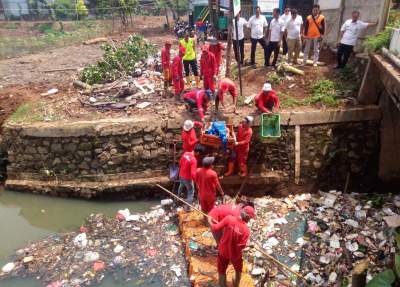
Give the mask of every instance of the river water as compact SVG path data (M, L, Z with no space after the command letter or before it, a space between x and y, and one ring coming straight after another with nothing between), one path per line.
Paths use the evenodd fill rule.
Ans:
M92 201L72 199L57 198L9 191L5 191L0 189L0 267L8 262L8 258L17 249L24 247L27 242L40 239L54 233L76 230L84 221L86 217L92 213L100 213L110 216L114 216L119 209L129 208L132 213L145 212L149 210L151 206L158 204L158 201ZM153 283L147 282L143 283L135 282L116 282L108 275L101 284L95 286L104 287L137 286L141 286L156 287L163 285L158 282ZM0 287L41 287L40 282L34 279L14 279L10 280L0 281Z

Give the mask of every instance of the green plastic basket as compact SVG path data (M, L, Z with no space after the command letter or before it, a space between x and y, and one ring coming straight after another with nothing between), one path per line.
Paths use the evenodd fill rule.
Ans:
M261 116L261 137L264 138L277 138L281 137L280 122L280 115L278 114L271 114L263 113Z

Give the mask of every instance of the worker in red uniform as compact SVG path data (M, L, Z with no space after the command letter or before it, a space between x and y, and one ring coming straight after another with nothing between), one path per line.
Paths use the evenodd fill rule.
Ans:
M203 125L201 122L196 121L186 120L183 125L182 134L181 132L181 137L183 144L183 151L186 152L190 152L194 151L196 144L200 141L198 141L194 127L198 127L202 129Z
M234 106L234 112L236 115L237 111L237 89L235 84L232 80L228 78L223 78L225 79L220 80L218 84L217 96L215 102L217 112L219 107L219 102L225 109L224 100L224 94L228 92L231 94Z
M213 232L223 231L223 234L218 245L218 264L219 283L221 287L227 287L226 271L229 264L231 262L235 270L235 279L233 283L233 287L239 287L243 265L242 251L246 246L251 233L246 223L255 218L255 210L251 207L249 207L240 211L240 218L229 215L220 222L210 225Z
M239 174L242 178L248 175L247 167L247 163L248 155L250 148L250 143L253 132L251 126L253 122L253 117L247 115L239 126L237 135L233 154L230 161L228 163L228 171L223 176L229 176L233 174L235 169L235 161L240 170Z
M179 49L179 53L178 55L174 57L171 68L172 79L175 91L175 95L179 100L181 93L182 93L184 89L183 70L182 58L185 53L185 48L181 47Z
M214 93L215 89L215 85L216 77L218 73L217 64L214 54L213 54L209 52L209 48L206 44L202 48L202 54L200 60L200 74L203 79L203 85L204 89L209 89L213 91Z
M164 79L164 86L165 90L170 86L171 82L171 62L170 55L171 43L168 39L165 43L165 44L161 51L161 57L162 67Z
M223 44L218 41L218 39L214 38L212 38L210 42L209 51L214 54L216 60L217 68L217 75L219 74L221 62L222 60L222 51L226 49L225 48Z
M205 157L202 162L202 167L197 169L196 178L196 184L198 188L198 195L201 208L202 211L207 214L213 209L215 204L217 190L220 195L223 199L224 193L220 184L217 173L213 169L213 164L216 158L212 157ZM207 217L204 217L205 221L207 222Z
M275 91L272 88L271 84L267 83L265 83L263 87L263 91L255 98L255 102L258 109L260 111L263 113L271 113L275 112L279 109L280 103Z
M182 193L185 187L187 191L187 196L186 200L189 204L193 202L194 192L194 184L196 177L197 165L197 161L195 157L193 150L192 152L184 152L180 160L180 164L179 177L180 182L178 190L178 196L180 197Z
M192 113L193 109L197 109L199 116L200 120L204 122L205 113L207 112L208 107L208 103L213 100L213 92L210 90L201 90L195 89L191 91L184 94L183 98L184 102L188 105L189 111Z

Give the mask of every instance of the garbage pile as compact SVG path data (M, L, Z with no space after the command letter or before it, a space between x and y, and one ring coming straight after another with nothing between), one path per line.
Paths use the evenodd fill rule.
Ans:
M181 20L177 20L175 23L173 30L174 29L175 36L179 39L183 38L186 33L190 33L193 29L192 28L189 24L190 23Z
M75 84L86 89L81 93L80 101L82 105L94 107L102 111L111 110L119 110L129 108L129 107L141 109L145 108L153 103L159 102L161 96L163 91L163 80L161 72L161 65L160 54L158 54L154 57L150 57L145 61L141 61L135 64L135 69L132 75L121 74L121 78L113 82L104 84L97 84L90 86L76 81Z
M254 201L258 217L251 225L252 234L251 241L260 245L270 255L289 266L293 271L298 271L311 281L313 286L347 286L351 279L351 272L355 266L369 260L368 280L386 268L392 262L395 251L394 229L400 226L400 196L360 194L344 194L338 191L332 191L325 193L321 191L316 195L305 194L280 198L264 197ZM258 286L262 286L266 282L272 282L286 286L301 285L301 281L297 281L289 272L279 269L271 263L258 251L252 248L253 244L248 247L249 251L245 255L250 263L251 273L257 282Z
M11 277L35 277L49 286L88 286L102 281L106 274L112 274L114 278L137 282L161 282L162 286L190 286L178 228L176 221L175 213L170 210L171 200L163 200L161 205L157 206L151 211L144 214L130 214L129 209L121 210L117 213L116 218L108 218L100 214L93 214L88 217L84 226L77 232L55 235L31 244L24 248L16 251L12 261L3 266L0 273L0 279Z

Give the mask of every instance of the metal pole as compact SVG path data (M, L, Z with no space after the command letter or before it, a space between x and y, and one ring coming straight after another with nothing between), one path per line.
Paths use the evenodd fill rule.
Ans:
M239 47L238 30L238 22L237 15L234 15L235 23L236 44L236 49L235 47L238 57L237 61L238 67L239 82L240 88L240 97L242 97L242 83L241 64L241 59L242 55L241 55ZM232 8L231 9L233 14L233 0L231 0L231 4ZM237 102L236 100L236 104L237 106Z

